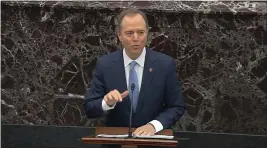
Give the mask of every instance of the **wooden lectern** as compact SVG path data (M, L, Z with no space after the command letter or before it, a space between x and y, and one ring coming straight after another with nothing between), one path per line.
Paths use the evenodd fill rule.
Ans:
M178 143L176 140L155 139L151 139L131 138L106 138L96 137L96 135L103 134L117 135L126 134L128 133L128 128L124 127L97 127L95 132L95 136L91 136L82 138L82 140L84 143L91 144L114 144L121 145L122 148L137 148L137 146L157 146L172 147L176 147ZM164 135L173 136L173 131L170 129L165 129L155 134L160 135ZM136 130L134 129L136 128L132 128L132 131Z

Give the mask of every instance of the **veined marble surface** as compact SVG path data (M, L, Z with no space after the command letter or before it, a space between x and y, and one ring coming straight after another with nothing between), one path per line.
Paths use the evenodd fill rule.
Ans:
M118 1L114 2L110 1L109 2L101 1L94 1L96 2L88 1L45 1L41 2L37 1L19 2L8 2L8 5L13 6L38 6L40 7L49 6L52 8L62 7L67 8L83 8L81 9L92 8L102 9L105 8L112 9L119 8L134 7L140 9L147 9L155 11L160 10L164 10L164 12L168 11L181 12L192 12L190 11L197 12L209 13L216 12L229 12L233 13L244 12L256 12L262 14L267 14L266 6L267 8L267 2L262 0L258 1L241 1L237 2L233 1L223 1L219 0L211 1L125 1L121 0L123 1Z
M121 9L122 5L127 6L132 5L148 9L144 10L148 17L150 29L148 47L171 56L175 59L177 68L177 76L182 85L187 111L180 121L173 128L178 130L222 132L262 134L267 134L267 31L266 2L144 2L141 6L140 2L115 3L101 2L78 2L60 3L46 2L12 3L3 2L1 12L1 92L2 124L6 123L19 124L74 125L96 126L102 124L103 119L87 120L83 112L82 104L84 100L83 96L89 87L95 63L98 57L116 50L121 47L114 31L116 23L116 17Z

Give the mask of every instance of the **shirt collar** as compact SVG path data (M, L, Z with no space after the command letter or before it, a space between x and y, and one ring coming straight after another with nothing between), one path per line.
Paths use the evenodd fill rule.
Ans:
M123 49L123 53L124 65L126 68L132 61L136 61L137 63L138 64L143 67L144 67L145 59L146 52L146 48L144 48L141 54L136 60L132 60L132 59L128 57L125 51L125 49Z

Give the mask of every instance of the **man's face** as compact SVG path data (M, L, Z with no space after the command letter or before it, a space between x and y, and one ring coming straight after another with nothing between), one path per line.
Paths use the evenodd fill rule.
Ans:
M131 56L138 57L142 52L144 47L145 47L147 40L147 29L145 21L141 15L139 14L134 14L136 15L125 16L122 21L121 24L120 31L118 36L127 53L131 55Z

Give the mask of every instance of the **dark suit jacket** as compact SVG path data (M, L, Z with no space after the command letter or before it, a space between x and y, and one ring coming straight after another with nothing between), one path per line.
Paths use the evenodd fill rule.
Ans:
M173 59L168 56L150 49L145 49L147 50L140 93L136 111L133 115L132 122L132 127L138 127L144 125L153 120L157 120L160 121L164 129L168 128L174 124L184 114L184 103L181 91L181 87L177 79L176 71ZM89 118L94 118L102 116L105 114L102 109L102 102L104 95L105 95L112 90L116 89L121 93L127 90L127 86L125 74L125 70L122 49L101 57L98 59L92 81L92 86L85 96L86 100L85 99L84 107L86 114ZM130 103L129 95L121 101L117 103L114 109L110 110L106 113L106 126L121 127L126 127L129 125ZM151 73L149 69L152 69Z

